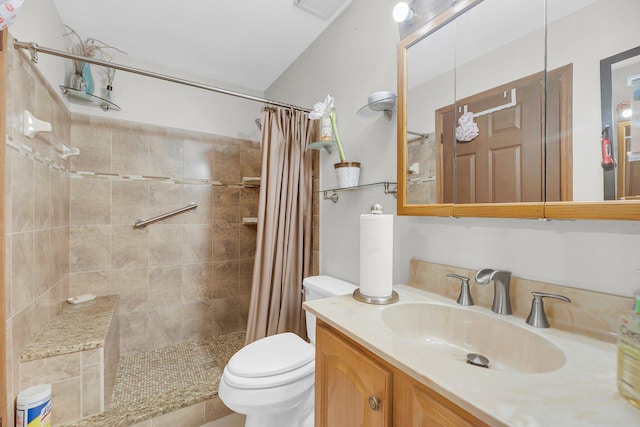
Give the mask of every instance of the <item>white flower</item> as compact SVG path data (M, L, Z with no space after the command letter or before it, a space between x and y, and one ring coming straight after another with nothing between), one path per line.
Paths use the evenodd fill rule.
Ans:
M324 117L329 117L330 113L334 108L334 99L328 94L324 101L325 102L317 102L314 106L314 110L309 113L309 118L313 120L320 119Z
M340 159L343 163L345 161L345 157L340 137L338 133L336 121L336 114L335 110L334 99L328 94L324 101L325 102L317 102L314 106L313 111L309 113L309 118L312 120L316 120L324 118L329 118L331 123L332 129L335 139Z

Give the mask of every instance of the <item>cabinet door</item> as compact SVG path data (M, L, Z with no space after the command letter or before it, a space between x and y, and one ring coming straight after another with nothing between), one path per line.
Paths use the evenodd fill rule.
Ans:
M397 370L394 374L394 403L394 426L411 427L471 427L488 426L486 424L439 394Z
M315 427L368 427L391 426L391 407L392 377L391 370L378 363L373 357L341 335L329 329L319 321L316 332L316 358Z

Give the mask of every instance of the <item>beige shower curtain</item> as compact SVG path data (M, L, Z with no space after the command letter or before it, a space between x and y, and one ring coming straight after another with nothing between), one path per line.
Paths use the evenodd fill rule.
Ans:
M254 266L251 299L248 318L246 343L250 343L260 338L282 332L293 332L304 337L304 327L301 286L303 278L307 276L311 260L312 196L311 154L305 152L314 128L313 123L304 112L277 107L264 108L262 116L262 135L261 139L262 167L258 217L257 246Z

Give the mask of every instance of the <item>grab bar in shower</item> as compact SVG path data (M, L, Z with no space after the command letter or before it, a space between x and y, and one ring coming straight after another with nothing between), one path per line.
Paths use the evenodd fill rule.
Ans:
M135 222L134 227L136 228L140 228L154 222L159 221L177 214L193 209L197 208L197 205L194 201L186 206L154 217L147 219L141 219Z

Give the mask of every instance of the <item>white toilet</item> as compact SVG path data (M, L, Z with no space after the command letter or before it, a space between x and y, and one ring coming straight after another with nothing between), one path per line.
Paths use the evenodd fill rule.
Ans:
M226 406L238 413L246 415L245 427L313 427L314 421L315 328L316 329L315 317L307 312L306 316L307 332L311 345L293 333L283 333L263 338L248 345L233 355L224 369L219 388L219 396ZM356 285L328 276L312 276L303 280L305 301L332 296L350 294L356 289Z

